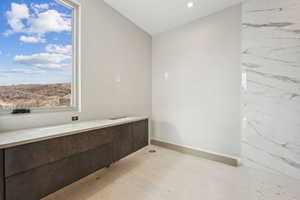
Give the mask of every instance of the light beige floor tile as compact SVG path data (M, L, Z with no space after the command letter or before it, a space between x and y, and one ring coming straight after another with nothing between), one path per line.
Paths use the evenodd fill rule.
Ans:
M44 200L300 200L300 181L290 178L267 173L263 171L242 167L237 168L193 156L154 146L150 146L120 161L108 169L101 170L43 199ZM157 153L148 153L149 149L156 149Z

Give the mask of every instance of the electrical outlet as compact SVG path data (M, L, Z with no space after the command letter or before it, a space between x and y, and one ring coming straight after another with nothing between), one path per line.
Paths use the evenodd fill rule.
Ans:
M72 121L78 121L79 119L79 117L77 116L72 116Z

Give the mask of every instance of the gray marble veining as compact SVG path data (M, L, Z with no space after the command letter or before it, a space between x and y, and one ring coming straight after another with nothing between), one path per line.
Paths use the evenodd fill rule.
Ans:
M242 10L242 67L243 71L247 76L247 88L243 92L243 113L244 117L242 141L242 155L244 165L257 168L260 168L277 173L300 179L300 14L300 0L248 0L243 3Z

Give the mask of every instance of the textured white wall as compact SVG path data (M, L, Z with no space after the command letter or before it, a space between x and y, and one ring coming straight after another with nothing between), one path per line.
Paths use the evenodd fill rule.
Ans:
M173 30L154 36L152 48L152 100L153 138L162 141L204 150L236 157L240 157L240 140L241 128L240 101L241 93L240 86L241 77L240 58L240 51L241 7L238 5L218 13L196 21Z
M243 5L242 19L243 23L242 42L243 49L242 64L244 73L247 74L247 90L244 91L243 98L245 104L244 115L244 126L242 144L243 163L248 166L256 167L270 170L274 172L291 176L300 179L300 55L300 42L299 38L300 22L300 0L248 0Z
M132 23L103 2L103 0L81 0L82 8L82 81L81 85L82 89L82 111L79 115L81 120L99 119L122 115L128 115L151 116L151 37L138 28ZM35 114L20 116L4 116L0 117L0 131L42 126L66 123L71 121L72 112L59 113Z

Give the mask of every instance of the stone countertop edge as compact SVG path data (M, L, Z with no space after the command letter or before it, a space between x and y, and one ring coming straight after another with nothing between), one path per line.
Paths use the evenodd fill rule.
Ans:
M111 119L103 120L97 120L78 122L71 123L55 126L44 127L29 129L18 130L16 131L0 132L0 149L4 149L26 144L42 141L55 138L71 135L83 133L89 131L111 127L120 125L144 120L149 119L149 117L127 117L122 119L110 120Z

